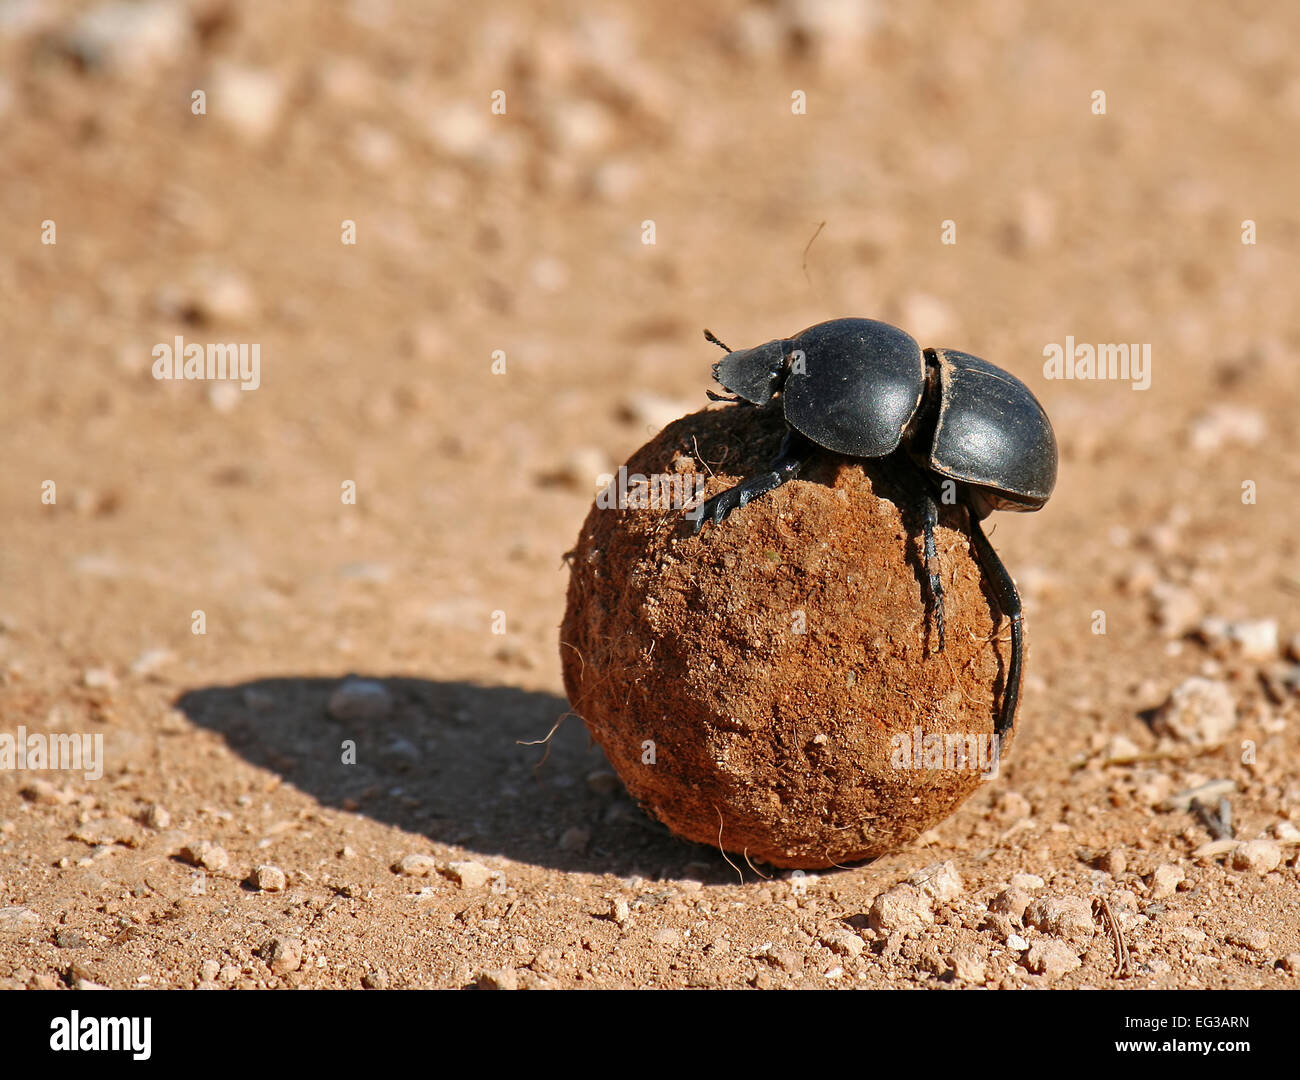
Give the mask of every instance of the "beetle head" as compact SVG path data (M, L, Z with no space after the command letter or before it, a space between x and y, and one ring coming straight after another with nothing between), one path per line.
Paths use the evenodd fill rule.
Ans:
M713 365L713 374L716 381L730 392L755 405L765 405L781 388L786 372L786 361L789 342L777 339L750 349L732 351L722 360Z

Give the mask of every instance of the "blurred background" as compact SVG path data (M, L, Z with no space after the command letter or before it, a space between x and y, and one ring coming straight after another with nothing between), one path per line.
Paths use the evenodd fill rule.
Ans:
M1262 691L1258 665L1199 632L1204 616L1275 623L1260 664L1300 661L1295 526L1299 211L1296 199L1300 8L1268 3L853 3L846 0L629 4L402 3L398 0L0 0L0 413L7 465L0 472L0 700L6 722L110 730L118 746L119 816L159 800L192 810L257 787L256 769L274 769L321 799L354 808L328 777L293 778L321 755L305 725L269 758L230 752L230 720L176 710L179 694L276 678L401 675L452 691L410 689L412 703L466 710L476 724L515 692L531 702L474 784L506 789L477 822L415 805L364 822L378 845L394 826L533 863L538 880L609 869L594 852L635 846L626 822L589 825L576 794L539 810L515 736L541 737L564 710L555 642L568 578L563 565L597 482L669 420L704 405L714 351L701 327L742 348L842 314L886 318L929 345L974 352L1022 377L1049 410L1063 451L1057 494L1041 514L1000 516L993 539L1026 596L1031 653L1012 786L1085 833L1099 804L1148 814L1147 782L1167 791L1190 779L1175 769L1096 774L1091 797L1061 794L1062 777L1121 738L1143 751L1155 743L1141 716L1190 675L1225 680L1265 752L1255 778L1260 829L1300 807L1284 758L1296 749L1294 697ZM258 345L259 387L153 378L154 347L176 339ZM1045 380L1043 348L1074 341L1151 345L1151 385ZM556 742L585 799L586 739L571 723ZM294 702L241 700L255 733ZM159 741L198 719L222 739ZM450 706L479 684L511 693ZM679 857L659 838L646 873ZM1069 861L1048 838L1036 855Z

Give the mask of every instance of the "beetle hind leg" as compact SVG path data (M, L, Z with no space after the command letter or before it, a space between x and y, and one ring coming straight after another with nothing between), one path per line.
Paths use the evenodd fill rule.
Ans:
M1002 704L995 728L1000 749L1013 727L1019 696L1023 655L1023 635L1021 602L1014 581L984 533L977 514L972 510L970 514L971 535L980 567L989 580L1003 614L1010 620L1012 653L1007 672Z
M716 495L686 514L692 522L694 534L698 534L706 522L720 524L732 511L796 478L814 451L814 446L790 429L786 434L777 457L771 463L769 471L752 477L733 487Z

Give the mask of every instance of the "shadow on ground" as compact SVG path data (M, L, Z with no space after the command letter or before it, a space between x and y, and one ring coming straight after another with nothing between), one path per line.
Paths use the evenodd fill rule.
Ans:
M692 877L712 884L738 879L717 851L678 840L633 804L620 783L607 790L587 782L589 774L610 769L562 697L510 687L383 677L396 702L392 715L378 722L340 721L330 717L325 706L339 679L274 678L186 692L175 703L193 722L222 735L233 750L254 765L273 771L326 806L358 812L379 821L484 855L496 855L561 870L651 877ZM591 837L584 850L566 849L561 839L573 829L588 829ZM544 739L560 717L565 717L547 746L521 744ZM355 764L344 764L345 742L355 742Z

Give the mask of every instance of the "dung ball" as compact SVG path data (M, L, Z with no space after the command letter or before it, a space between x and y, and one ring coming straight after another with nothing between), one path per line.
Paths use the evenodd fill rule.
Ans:
M964 509L942 504L936 538L944 595L947 646L940 652L922 545L923 502L913 473L893 458L864 462L821 453L793 480L693 535L686 508L768 468L786 430L778 402L762 409L741 405L704 410L670 424L631 457L589 512L574 550L560 648L567 696L633 797L678 836L780 867L822 868L870 859L906 844L951 813L997 770L995 728L1010 658L1009 627L974 558Z

